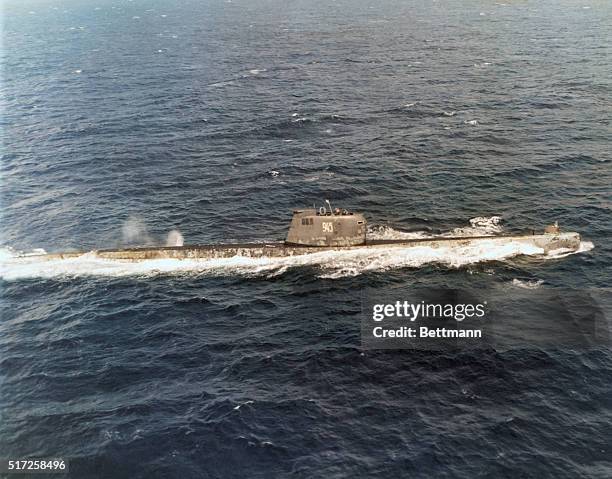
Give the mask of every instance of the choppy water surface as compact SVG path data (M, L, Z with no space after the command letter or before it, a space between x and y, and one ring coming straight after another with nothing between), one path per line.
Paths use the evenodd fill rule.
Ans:
M1 216L0 455L69 458L73 477L611 477L612 355L608 348L463 352L361 351L359 332L361 289L413 286L506 290L568 287L599 290L610 286L611 80L612 9L607 1L410 2L152 1L7 1L3 3ZM187 243L281 239L292 209L324 199L368 214L372 235L387 237L521 231L559 220L563 228L582 232L584 241L580 254L544 257L536 251L442 251L320 256L306 260L129 266L87 258L51 265L14 259L14 251L89 249L132 243L162 244L170 230L179 230Z

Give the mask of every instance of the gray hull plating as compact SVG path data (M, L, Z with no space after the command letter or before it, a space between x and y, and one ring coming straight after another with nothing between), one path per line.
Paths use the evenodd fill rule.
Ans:
M69 252L40 255L49 260L73 258L86 254L92 254L100 258L125 261L139 261L157 259L205 259L227 258L238 256L253 258L270 257L289 257L331 251L349 251L367 249L409 248L416 247L436 248L457 247L472 247L493 248L512 243L541 249L545 254L560 249L575 251L580 247L580 234L572 232L565 233L521 235L467 237L446 237L406 240L387 240L371 241L359 246L303 246L280 243L231 244L223 245L197 245L174 247L155 247L99 250L88 252Z

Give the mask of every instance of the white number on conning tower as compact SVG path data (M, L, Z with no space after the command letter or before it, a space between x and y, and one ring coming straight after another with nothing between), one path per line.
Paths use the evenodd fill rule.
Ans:
M322 222L322 228L323 232L328 233L333 233L333 223L331 222Z

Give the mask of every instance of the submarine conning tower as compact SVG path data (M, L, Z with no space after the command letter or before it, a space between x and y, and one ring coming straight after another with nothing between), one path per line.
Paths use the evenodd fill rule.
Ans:
M322 207L318 208L294 210L292 219L286 240L286 244L308 246L357 246L366 244L366 219L362 214L350 212L345 209L328 209Z

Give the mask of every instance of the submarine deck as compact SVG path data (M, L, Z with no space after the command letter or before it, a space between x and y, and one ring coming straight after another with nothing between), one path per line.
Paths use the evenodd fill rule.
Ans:
M92 254L101 258L132 261L154 259L204 259L227 258L235 256L243 256L252 258L294 256L329 251L337 251L356 250L366 248L403 247L413 247L418 246L436 248L452 245L459 247L480 244L484 246L512 241L541 248L545 252L561 248L576 250L580 244L580 234L571 232L550 234L535 234L457 237L439 237L390 240L369 240L364 245L354 246L309 246L290 244L282 242L226 244L199 244L180 246L148 247L117 249L104 249L89 251L51 253L43 255L47 259L60 259L73 258L86 254Z
M103 249L95 250L100 253L118 251L166 250L201 249L201 250L222 249L240 249L269 247L274 248L285 248L306 249L316 251L343 249L354 249L375 246L413 244L434 241L446 242L503 238L512 238L536 236L544 236L536 234L525 234L515 235L509 234L507 235L489 235L462 237L450 237L436 236L420 238L367 240L364 244L352 246L329 246L305 245L290 243L284 241L251 243L235 243L203 244L195 244L179 246L162 246L123 248Z

